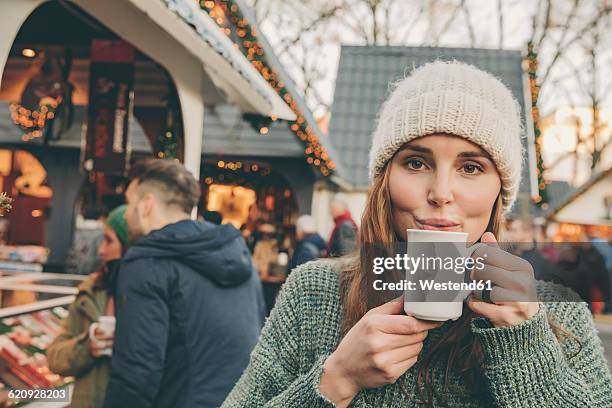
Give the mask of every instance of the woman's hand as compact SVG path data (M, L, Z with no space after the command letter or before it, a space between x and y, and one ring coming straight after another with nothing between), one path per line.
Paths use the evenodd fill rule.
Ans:
M113 341L113 334L108 335L99 328L98 323L91 323L89 331L89 337L88 344L91 355L96 358L107 355L110 356L110 352L112 351Z
M496 327L514 326L532 318L540 310L536 292L533 268L529 262L521 258L508 253L500 249L493 234L487 231L482 237L481 242L488 246L477 249L472 256L474 258L479 257L483 258L485 267L481 270L473 269L471 273L471 279L477 281L491 281L493 288L489 295L491 303L480 301L470 298L467 303L471 310L477 314L486 318Z
M443 322L429 322L401 314L403 310L403 296L367 312L347 334L342 340L337 348L326 360L320 382L320 392L339 407L346 407L361 389L372 388L395 382L399 377L415 364L429 330L440 326Z

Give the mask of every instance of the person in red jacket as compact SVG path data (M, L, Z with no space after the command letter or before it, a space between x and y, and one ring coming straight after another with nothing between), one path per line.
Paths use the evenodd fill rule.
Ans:
M328 242L328 250L329 256L334 257L342 256L353 252L356 248L357 226L348 208L347 202L341 196L335 196L330 205L330 212L334 220L334 226Z

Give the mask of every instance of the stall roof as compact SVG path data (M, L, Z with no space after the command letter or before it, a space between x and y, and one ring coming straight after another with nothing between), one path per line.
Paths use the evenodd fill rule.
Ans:
M224 35L210 16L199 7L198 3L192 0L162 0L164 4L147 0L128 0L152 19L170 35L174 37L197 57L202 63L204 68L216 84L228 94L233 101L238 102L244 111L257 113L268 116L274 115L280 118L290 120L295 119L295 115L292 111L261 75L254 68L242 53L235 48L231 40ZM182 21L183 25L177 25L174 20Z
M205 110L203 152L207 157L217 155L229 155L259 157L283 157L294 158L304 160L304 150L300 142L289 128L289 124L285 121L277 121L270 124L268 134L262 135L257 131L245 120L237 107L231 105L223 104L222 105L206 106Z
M375 128L378 112L383 102L389 94L392 83L406 76L416 67L435 60L459 60L473 65L492 73L509 87L521 106L524 120L525 105L524 78L522 67L522 57L520 51L452 48L378 46L342 46L331 116L330 131L330 138L345 169L345 177L358 188L365 189L369 185L368 172L368 155L371 143L371 134ZM529 169L525 166L521 187L521 191L529 191ZM526 138L522 139L526 147Z
M296 117L293 112L250 63L244 55L237 50L231 40L220 31L217 25L206 12L200 9L198 2L191 0L118 0L114 3L94 0L72 0L75 4L113 30L124 30L127 22L121 19L122 15L115 15L108 9L123 2L135 11L135 15L141 14L143 18L149 20L153 25L183 48L201 64L203 70L230 103L236 103L244 111L291 120ZM109 23L110 19L117 23L116 27Z
M303 159L303 148L289 128L287 122L279 121L271 123L269 134L263 135L253 129L249 123L243 119L241 110L234 105L223 104L205 107L204 135L206 135L202 147L202 153L208 157L224 155L258 157L279 157ZM8 102L0 102L0 144L39 144L43 141L39 139L26 142L20 140L23 133L11 120ZM74 106L74 123L71 128L62 135L60 140L48 143L51 147L81 148L82 128L85 122L86 106ZM143 129L137 119L132 116L129 127L131 148L134 153L152 154L152 148Z
M276 55L273 48L262 31L257 29L257 39L263 51L263 58L267 66L278 75L279 80L284 84L283 88L295 103L298 114L302 116L304 120L304 124L312 129L312 133L317 137L318 142L327 153L330 159L334 162L336 167L332 172L331 181L341 186L348 184L343 174L342 164L337 161L338 156L328 136L322 132L301 94L293 81ZM295 146L299 146L300 152L299 156L306 157L304 150L303 144L289 127L292 123L274 123L271 128L270 133L274 131L282 132L282 137L286 142L293 153ZM233 3L237 5L240 12L247 21L247 27L256 26L256 21L255 16L251 8L242 0L235 0ZM284 146L270 144L270 151L272 152L286 149L288 147ZM266 148L265 142L260 145L260 148ZM291 136L292 141L287 139L287 135ZM285 130L290 133L285 134Z
M612 225L612 220L610 217L610 210L606 207L605 200L612 201L612 165L607 170L601 171L595 174L572 194L564 200L552 208L548 218L560 222L590 225L596 225L601 224Z

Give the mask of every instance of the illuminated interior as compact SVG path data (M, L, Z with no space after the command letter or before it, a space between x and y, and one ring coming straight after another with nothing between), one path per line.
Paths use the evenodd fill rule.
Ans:
M213 184L209 186L208 192L207 209L210 211L217 211L221 213L223 217L223 223L232 223L237 229L247 221L249 207L256 202L256 192L252 189L233 185Z

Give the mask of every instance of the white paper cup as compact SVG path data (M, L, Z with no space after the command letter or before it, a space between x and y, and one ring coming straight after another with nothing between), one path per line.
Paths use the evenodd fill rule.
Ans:
M104 315L99 318L98 325L99 329L103 332L105 336L114 336L115 329L116 323L116 318L113 316ZM110 356L112 355L112 347L104 349L101 353L101 355L105 355Z

